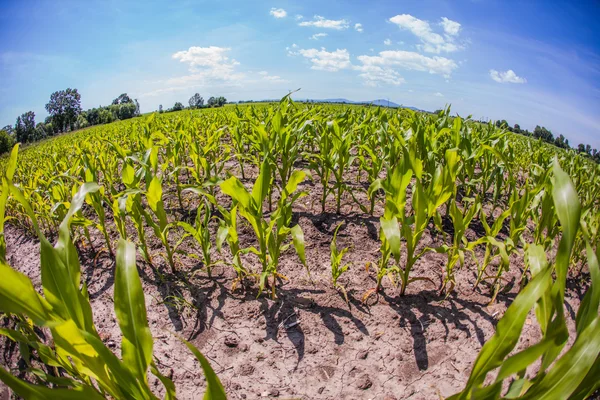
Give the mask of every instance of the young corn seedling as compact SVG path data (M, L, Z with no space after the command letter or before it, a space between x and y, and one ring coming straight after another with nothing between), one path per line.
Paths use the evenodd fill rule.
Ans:
M341 209L341 202L344 192L349 190L345 181L345 174L347 170L352 164L355 158L352 154L354 137L352 130L347 130L343 131L338 122L334 121L332 125L331 135L332 141L332 149L331 158L327 163L332 166L331 170L336 182L331 189L335 196L336 206L336 213L340 215Z
M153 341L147 320L143 290L135 262L135 246L121 238L117 249L114 296L115 312L122 336L121 353L122 359L117 358L103 342L95 327L86 287L82 284L77 252L70 236L70 226L73 215L79 211L88 195L97 191L100 187L94 183L85 183L71 200L69 209L59 227L58 242L53 247L40 230L31 206L20 190L9 182L9 189L14 199L21 204L31 219L40 240L41 266L43 295L36 291L29 278L8 266L4 261L0 261L0 312L14 314L18 322L15 329L3 329L0 334L20 344L21 348L33 349L47 371L53 370L55 374L47 373L36 365L30 370L43 384L32 384L15 376L0 366L0 379L21 398L52 399L73 399L84 398L98 400L108 397L118 399L156 399L148 382L148 368L164 385L168 400L176 398L175 388L172 381L160 373L153 360ZM207 380L206 398L225 399L225 393L222 385L207 361L192 345L184 341L200 362ZM34 328L46 327L52 336L52 345L47 345L37 334ZM13 173L9 171L3 178L11 177ZM24 355L27 363L31 353ZM16 147L13 156L16 163Z
M183 229L186 233L182 238L179 243L183 242L188 237L192 237L200 247L202 253L201 258L194 254L188 254L189 257L201 259L207 271L208 277L212 278L212 268L219 263L212 260L211 252L212 246L211 237L209 229L209 224L211 219L210 206L206 198L197 209L196 214L195 226L192 225L183 221L179 221L175 224Z
M170 268L172 273L176 273L173 247L170 245L168 237L170 231L175 225L167 222L167 215L165 211L162 198L163 196L163 192L160 179L156 176L152 178L146 192L146 198L149 206L156 219L156 221L148 211L140 207L141 214L146 222L153 230L157 238L159 238L165 248L166 253L165 258Z
M332 284L333 288L334 288L342 293L347 303L349 303L348 295L346 288L342 285L337 282L340 276L347 271L350 265L349 263L343 264L344 255L348 252L349 248L347 246L340 251L337 246L337 235L339 230L343 223L339 223L335 230L334 235L332 241L330 245L330 256L332 279Z
M252 247L241 251L251 252L258 257L262 268L259 281L259 295L267 285L267 278L272 277L271 293L273 298L275 297L275 284L277 277L288 279L277 271L281 253L289 248L290 243L286 243L288 236L292 237L292 242L301 261L306 267L306 262L304 254L304 238L303 233L299 225L291 226L291 210L293 202L306 193L296 192L298 184L304 180L306 173L299 171L294 171L287 185L282 192L276 209L272 213L268 221L263 214L263 204L268 195L268 191L272 176L270 163L266 158L261 167L260 173L255 182L251 193L249 193L240 181L234 175L220 184L222 192L232 198L238 209L239 214L251 225L258 241L258 248Z
M252 275L242 264L240 255L241 253L238 235L237 232L237 206L233 206L231 210L227 210L220 206L219 207L219 211L222 216L222 220L220 222L216 240L217 250L221 252L222 244L226 241L232 255L233 259L231 264L237 274L237 278L232 282L232 291L235 291L238 285L242 284L245 278Z
M485 236L477 240L473 245L473 248L479 244L485 243L485 252L483 261L479 264L475 256L474 259L478 265L477 279L474 285L475 289L483 280L491 278L487 273L487 269L492 260L499 256L500 256L500 251L506 249L502 246L493 246L499 242L496 239L502 228L505 220L510 216L510 210L504 211L499 217L495 219L491 227L490 226L487 221L488 217L482 207L480 211L479 219L485 231Z
M327 197L331 190L332 190L329 185L329 180L332 174L333 166L332 160L333 156L333 141L332 141L327 128L323 127L318 137L317 142L318 149L316 153L308 153L305 155L309 161L309 167L318 177L323 190L321 198L321 212L325 212Z
M456 266L460 261L460 266L464 266L465 258L465 251L474 256L474 247L477 242L469 242L465 235L466 231L474 217L479 211L481 207L481 202L479 196L474 199L463 198L464 212L460 211L454 201L450 206L450 217L452 220L454 228L452 246L444 245L435 249L437 252L447 254L447 261L444 276L440 290L440 294L445 291L447 295L452 291L455 285L454 271ZM466 205L470 203L470 206Z

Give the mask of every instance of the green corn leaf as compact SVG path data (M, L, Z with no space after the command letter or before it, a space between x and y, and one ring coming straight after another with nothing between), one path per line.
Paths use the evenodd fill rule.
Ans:
M203 398L205 400L226 400L226 396L225 391L219 379L210 365L208 361L193 344L178 336L179 340L183 342L194 355L200 363L206 379L207 384L207 388Z
M252 198L258 210L260 209L264 200L269 192L270 187L271 183L271 165L267 158L265 159L261 166L259 175L256 180L253 187L252 192Z
M600 316L597 316L578 336L573 345L554 365L551 370L522 397L523 400L532 399L542 400L547 399L566 399L576 390L594 364L600 352Z
M388 242L393 255L396 261L396 263L400 263L400 256L401 236L397 218L393 217L390 219L386 219L382 217L380 220L381 229L384 236Z
M546 268L545 270L536 275L515 299L497 325L496 332L492 338L485 343L478 356L474 364L472 372L464 391L460 394L451 397L451 399L459 399L466 398L471 391L483 383L487 373L491 370L501 365L503 360L512 350L517 343L519 339L521 331L528 313L538 299L542 296L549 286L551 281L551 268Z
M306 266L305 249L305 243L304 234L300 226L298 224L289 229L292 236L294 247L302 263Z
M554 182L552 194L557 215L559 219L563 232L556 258L557 281L560 286L562 295L564 295L564 288L566 281L566 277L571 253L578 229L580 220L581 207L576 190L568 174L563 171L560 166L557 159L555 157L553 166L554 176Z
M252 198L246 189L237 177L232 176L220 184L220 187L223 193L229 196L237 202L239 203L242 208L246 210L250 209L250 205L252 204Z
M598 356L592 367L589 370L587 374L573 393L569 396L569 400L584 400L590 398L593 393L600 388L600 379L597 377L600 376L600 356Z
M136 249L133 243L120 239L117 250L114 297L115 310L121 331L123 335L122 344L122 355L125 365L143 381L147 380L147 370L152 360L153 339L148 325L144 295L136 265Z
M147 189L147 198L148 204L152 210L152 211L157 212L159 202L162 202L162 196L163 192L160 180L155 176L154 176L151 181Z
M30 400L78 400L82 399L97 400L102 400L105 398L91 387L86 385L82 385L67 389L51 389L45 386L34 385L17 378L8 373L4 368L0 367L0 379L18 395L23 398Z
M10 153L9 160L6 166L5 176L9 182L12 182L16 170L17 164L18 153L19 147L19 143L16 143Z
M130 186L134 184L135 180L135 171L133 167L129 164L125 164L122 171L122 180L125 185L129 187Z
M154 361L151 364L151 370L152 374L156 376L161 382L165 388L166 394L166 400L177 400L176 393L176 388L172 380L162 374L158 369Z
M600 265L598 260L598 256L594 251L589 241L586 241L586 248L588 263L588 268L590 272L591 280L591 285L580 305L576 318L576 325L577 333L580 334L583 329L589 325L594 318L598 315L598 311L600 304ZM600 252L600 247L598 247L598 252Z
M35 290L29 278L23 274L14 270L5 263L0 262L0 298L0 310L3 312L19 314L24 314L31 318L37 325L45 325L50 318L43 300Z

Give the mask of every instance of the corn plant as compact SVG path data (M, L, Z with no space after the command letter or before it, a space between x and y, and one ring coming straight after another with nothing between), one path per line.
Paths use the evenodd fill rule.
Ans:
M490 264L496 257L500 256L503 261L499 270L505 270L509 267L508 256L503 245L496 239L503 226L504 222L510 215L510 210L504 211L500 216L496 218L491 227L487 221L488 217L482 207L480 211L479 219L485 231L485 236L474 243L474 245L485 243L485 254L482 262L480 263L474 258L478 265L477 279L474 285L476 288L482 280L498 277L487 274L487 269Z
M306 265L304 253L304 238L303 233L299 225L291 226L291 210L293 202L306 193L301 192L295 193L298 186L304 179L306 174L300 171L294 171L287 185L281 194L277 207L268 220L263 216L263 204L268 194L268 187L271 181L271 167L269 161L265 160L261 167L260 173L255 182L251 193L249 193L240 181L234 175L220 184L222 192L232 198L240 214L252 227L258 241L259 248L251 247L245 250L254 254L258 257L262 268L259 280L259 293L263 291L267 283L267 279L270 275L274 279L271 288L273 297L275 297L275 282L277 278L288 279L277 271L281 255L291 244L285 242L289 235L293 238L292 242L303 264Z
M330 132L332 144L331 158L326 161L331 167L331 172L335 179L334 186L330 189L334 194L336 205L336 213L340 215L341 209L341 202L343 194L349 190L345 180L345 174L347 170L352 164L355 158L352 154L354 138L352 130L344 130L337 121L333 121L332 128Z
M188 254L189 257L201 259L207 271L208 277L212 278L212 268L219 263L212 259L211 252L212 245L209 224L211 219L210 210L210 203L205 199L196 210L196 215L195 226L183 221L179 221L175 224L181 228L187 233L181 238L180 243L188 237L192 237L196 243L200 246L202 254L200 258L195 254ZM174 247L177 248L178 244Z
M316 153L306 153L305 156L309 162L309 167L318 177L322 187L321 206L321 212L325 212L327 198L331 190L329 183L329 181L333 171L333 165L332 161L333 155L333 142L326 127L321 127L316 141L318 148Z
M542 245L529 245L525 255L531 272L531 279L509 307L498 324L495 335L484 344L476 360L465 388L449 399L497 399L501 398L544 399L556 398L585 399L592 395L600 386L598 375L600 371L600 337L597 333L600 328L600 277L599 252L594 250L585 226L580 224L581 207L575 187L569 177L555 160L553 168L554 176L552 196L563 234L553 266L548 262ZM580 228L586 241L587 258L591 276L591 285L584 297L576 316L576 334L572 345L567 351L563 349L569 337L564 314L563 305L568 265L576 236ZM540 341L514 354L513 350L518 342L526 319L532 307L543 335ZM496 377L489 384L485 383L486 378L493 370L498 370ZM528 368L541 357L541 366L536 372ZM504 392L503 387L508 380L508 389Z
M463 198L464 211L460 211L455 202L451 203L449 215L453 223L454 228L452 246L444 245L436 249L436 251L447 255L447 261L445 271L445 276L440 289L440 293L446 291L447 295L452 291L456 283L454 273L456 265L460 262L460 267L464 266L465 260L465 253L467 252L474 256L474 246L478 243L474 242L469 242L465 236L466 231L474 217L479 211L481 207L481 202L479 196L474 199ZM470 206L466 205L471 202Z
M137 205L134 207L139 207L141 214L148 225L153 229L155 236L161 240L166 252L165 258L169 265L172 273L176 272L174 256L174 249L169 242L169 234L174 225L174 224L168 222L162 198L163 196L163 192L161 182L159 178L155 176L152 179L146 191L146 199L154 217L146 210Z
M346 272L350 266L350 263L343 264L344 255L348 252L349 248L347 246L340 251L337 246L337 235L340 228L343 224L339 223L334 232L334 236L330 245L330 257L332 280L332 285L335 289L340 291L343 295L348 304L349 301L346 289L344 286L338 283L338 280L342 274Z

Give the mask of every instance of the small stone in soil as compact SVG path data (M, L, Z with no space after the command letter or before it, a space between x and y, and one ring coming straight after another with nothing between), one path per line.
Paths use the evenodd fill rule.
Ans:
M357 354L357 358L363 360L367 358L368 354L368 350L362 350Z
M266 391L261 393L261 397L278 397L279 395L279 391L276 389L271 389L270 391Z
M224 341L224 344L228 347L232 348L237 347L239 343L239 339L235 336L227 336Z
M243 376L247 376L252 374L254 371L254 366L253 366L249 364L242 364L239 368L239 374Z
M356 383L357 388L363 390L369 389L372 385L372 382L367 374L365 374L358 378L358 379Z

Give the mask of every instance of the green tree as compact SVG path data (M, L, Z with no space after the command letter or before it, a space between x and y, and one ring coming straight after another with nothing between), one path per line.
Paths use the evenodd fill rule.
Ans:
M15 137L17 142L25 143L29 142L34 141L35 135L35 115L33 111L28 111L17 118L15 126Z
M199 108L203 107L204 103L204 99L202 97L199 93L195 93L194 95L190 97L189 102L189 107L193 109L195 108Z
M77 118L76 124L76 128L79 129L85 128L85 127L89 126L89 123L86 117L86 114L88 113L81 113Z
M7 125L1 129L6 132L10 135L14 135L14 127L11 125Z
M99 111L99 123L101 124L105 124L113 122L115 120L115 116L113 114L109 109L105 108L101 108Z
M45 108L52 117L53 123L61 132L65 132L68 128L72 129L81 110L81 96L76 89L67 88L66 90L63 90L52 93L49 103L46 104Z
M36 125L33 135L32 140L32 141L36 141L41 140L49 136L46 125L41 122Z
M560 134L560 135L556 137L554 143L557 147L564 148L569 148L568 143L568 142L562 134Z
M14 137L7 131L7 130L4 129L0 130L0 154L3 154L8 152L11 150L15 143Z
M158 108L158 112L161 113L163 113L163 107L161 103Z
M217 102L216 103L216 98L211 96L211 97L208 99L207 104L209 107L213 107L216 106Z
M127 93L120 94L117 98L112 101L112 105L126 104L129 103L133 104L134 102L128 95Z
M173 107L172 110L173 111L180 111L184 109L184 107L182 103L180 102L176 102Z

